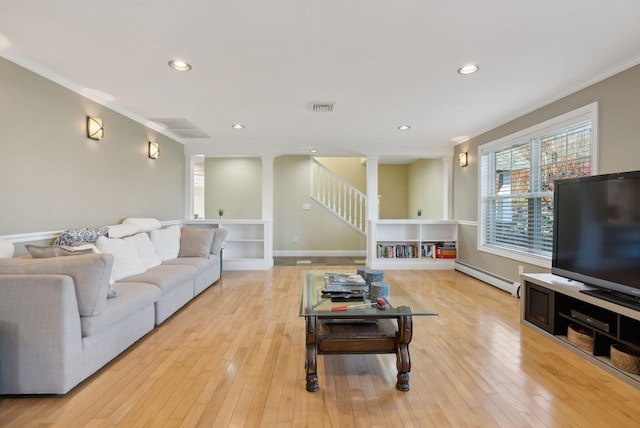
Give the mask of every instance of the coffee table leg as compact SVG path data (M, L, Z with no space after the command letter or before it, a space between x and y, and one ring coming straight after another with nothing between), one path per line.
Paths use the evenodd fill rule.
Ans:
M306 376L306 387L307 391L312 392L318 391L319 387L317 373L317 331L316 327L317 323L317 317L306 317L306 358L305 362Z
M398 390L405 391L409 391L409 374L411 365L409 351L409 346L412 336L412 317L409 315L405 315L398 318L398 326L397 349L396 355L397 357L397 367L398 373L396 386Z

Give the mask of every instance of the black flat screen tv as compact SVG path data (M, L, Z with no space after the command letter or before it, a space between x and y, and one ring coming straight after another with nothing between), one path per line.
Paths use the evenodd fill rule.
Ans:
M601 175L572 179L557 180L554 184L554 207L552 273L606 291L604 294L613 294L640 303L640 171L630 172Z

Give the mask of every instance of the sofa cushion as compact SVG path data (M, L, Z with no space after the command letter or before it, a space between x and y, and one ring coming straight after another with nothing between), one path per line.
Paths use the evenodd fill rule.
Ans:
M189 257L177 258L163 262L163 265L183 265L192 266L197 269L197 274L194 275L194 297L203 291L220 278L220 266L219 257L211 254L209 258Z
M150 305L159 300L161 296L161 292L159 288L151 284L141 283L117 283L113 286L119 297L120 298L108 300L102 313L94 316L84 316L80 318L82 335L86 337L99 332L111 326L128 317L146 306Z
M96 241L96 245L102 253L108 253L114 256L113 270L111 276L115 282L123 278L139 274L145 272L146 268L140 256L136 245L132 240L126 239L112 239L102 236Z
M55 245L47 246L28 245L30 244L24 246L33 258L42 258L55 257L88 254L95 252L90 248L84 248L75 246L59 246Z
M88 253L101 253L101 252L94 243L79 242L75 242L70 246L61 246L64 248L69 248L73 251L85 250L89 250ZM109 299L114 298L118 295L110 286L115 282L111 277L109 284L110 285L107 297Z
M160 265L148 270L141 274L121 279L120 282L124 283L129 282L138 282L152 284L158 286L161 290L163 294L186 282L190 282L193 284L197 271L195 267L191 266L177 265Z
M199 272L206 270L212 266L218 264L217 258L212 254L210 258L202 257L189 257L179 258L168 260L163 262L163 265L172 265L193 266Z
M180 249L180 228L177 224L163 229L152 230L150 233L150 238L160 259L163 261L178 257Z
M1 239L0 240L0 258L9 258L13 257L15 248L13 242L7 240Z
M183 227L181 230L179 257L208 257L210 253L213 239L214 239L215 229L209 228L199 228Z
M66 275L73 278L80 316L90 316L100 314L103 310L106 303L110 277L114 259L112 255L106 254L87 254L74 256L50 258L24 258L0 259L0 274L53 274Z
M157 255L154 244L151 241L147 233L139 233L131 237L125 238L133 241L136 245L141 258L143 263L147 269L160 265L162 263L161 259Z

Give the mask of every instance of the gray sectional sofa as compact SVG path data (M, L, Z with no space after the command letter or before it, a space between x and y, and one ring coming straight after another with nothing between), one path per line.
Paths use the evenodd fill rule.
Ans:
M63 394L94 373L173 314L221 277L221 250L227 233L225 229L181 228L177 226L140 232L121 238L99 237L95 243L31 249L37 257L25 256L0 259L0 394Z

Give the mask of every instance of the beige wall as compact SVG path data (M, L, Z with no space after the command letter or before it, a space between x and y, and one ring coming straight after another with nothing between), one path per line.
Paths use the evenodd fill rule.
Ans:
M417 213L418 209L422 209L422 214L421 219L444 219L444 210L443 201L445 184L443 180L444 169L443 164L441 159L419 159L408 165L408 208L409 218L418 218Z
M518 280L518 266L523 265L525 272L543 272L548 270L537 266L530 266L523 263L477 251L477 228L474 224L477 220L478 186L477 150L478 146L527 128L593 102L599 102L599 140L598 173L607 173L640 170L640 139L638 130L640 126L640 65L629 69L492 130L455 147L454 160L460 151L467 151L469 155L469 166L462 168L454 165L454 219L466 221L459 229L459 260L514 280Z
M380 164L378 167L378 192L380 196L379 219L405 219L409 218L409 178L408 165L404 164Z
M337 175L348 182L355 187L362 193L366 194L366 181L367 177L366 164L362 162L362 158L344 157L316 157L317 160Z
M205 158L205 209L206 217L210 219L218 218L219 209L224 209L224 217L228 219L262 219L262 162L260 158Z
M422 209L421 219L443 219L444 214L443 197L444 193L443 164L441 159L419 159L408 164L380 164L378 170L378 182L380 198L380 219L408 219L418 218L417 210Z
M0 202L0 235L50 231L76 227L114 224L127 217L155 217L161 220L183 219L185 210L185 166L183 145L140 124L8 61L0 57L0 184ZM86 138L86 115L102 116L105 126L105 137L100 142ZM160 144L160 158L154 161L147 157L147 142L151 140Z
M366 251L366 239L351 227L337 218L310 198L310 156L280 156L274 160L274 251L329 251L333 250L350 251ZM310 204L311 210L303 210L303 204ZM292 242L296 236L298 243Z

